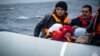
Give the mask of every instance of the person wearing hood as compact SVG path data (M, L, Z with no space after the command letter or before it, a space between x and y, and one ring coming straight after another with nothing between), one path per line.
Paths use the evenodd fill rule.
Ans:
M45 37L49 34L47 34L48 30L53 24L58 23L62 24L62 25L71 23L70 22L70 20L68 16L67 10L68 8L67 7L67 3L64 1L60 1L56 3L55 8L51 15L47 15L42 19L43 20L39 22L36 26L34 30L34 35L35 37L39 37L40 36L41 37ZM40 33L42 33L41 36L40 35Z

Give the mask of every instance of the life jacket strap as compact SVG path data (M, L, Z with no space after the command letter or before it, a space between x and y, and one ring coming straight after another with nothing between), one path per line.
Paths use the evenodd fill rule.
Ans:
M54 18L56 22L61 22L61 20L54 14L51 15L54 17ZM70 21L70 20L68 16L66 16L63 23L68 23L69 25Z

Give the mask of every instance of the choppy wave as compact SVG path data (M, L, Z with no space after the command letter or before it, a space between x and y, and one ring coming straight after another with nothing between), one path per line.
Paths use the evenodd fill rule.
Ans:
M10 11L14 10L14 7L9 7L11 8L5 8L2 10Z
M32 19L30 18L38 19L42 19L43 17L44 16L40 16L38 15L33 17L23 16L19 16L18 19Z
M25 16L19 16L18 19L29 19L29 17Z

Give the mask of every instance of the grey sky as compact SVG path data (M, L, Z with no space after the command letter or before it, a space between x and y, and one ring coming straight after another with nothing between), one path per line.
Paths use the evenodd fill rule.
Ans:
M56 0L0 0L0 4L7 4L20 3L25 3L38 2L45 2L54 1L58 1Z

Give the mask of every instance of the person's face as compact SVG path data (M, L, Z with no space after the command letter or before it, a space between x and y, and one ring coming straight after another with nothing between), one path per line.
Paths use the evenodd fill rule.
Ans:
M63 16L64 15L66 11L62 8L61 7L57 7L55 10L57 15L59 16Z
M86 19L88 19L92 13L89 11L89 8L83 8L82 11L82 16Z

